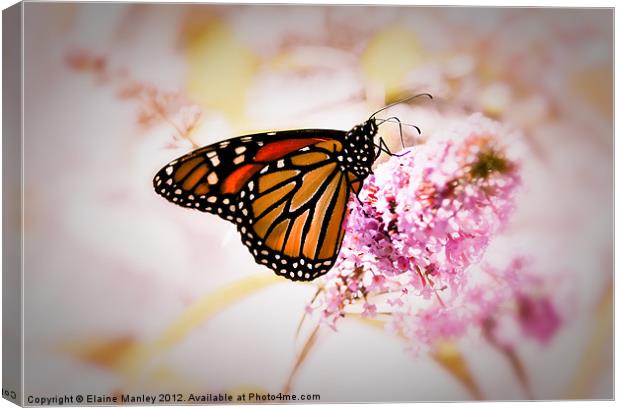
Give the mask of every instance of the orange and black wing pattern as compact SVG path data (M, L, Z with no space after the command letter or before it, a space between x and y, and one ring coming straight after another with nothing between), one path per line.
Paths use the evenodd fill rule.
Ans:
M196 150L166 165L158 172L153 181L156 192L175 204L216 214L236 224L244 242L257 262L292 280L311 280L327 272L333 265L338 255L344 232L348 201L351 192L358 193L362 180L343 165L344 139L346 132L334 130L316 130L309 129L242 136Z

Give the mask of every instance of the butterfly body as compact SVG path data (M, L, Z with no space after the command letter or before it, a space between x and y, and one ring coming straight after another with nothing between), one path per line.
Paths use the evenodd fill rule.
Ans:
M364 180L370 173L376 154L373 139L377 132L377 122L372 118L348 131L319 129L307 129L261 133L233 138L198 149L172 161L158 172L153 180L155 191L169 201L181 206L215 214L226 220L235 223L242 239L257 263L267 266L277 274L292 280L311 280L326 273L332 268L340 250L346 224L347 203L352 193L357 194Z

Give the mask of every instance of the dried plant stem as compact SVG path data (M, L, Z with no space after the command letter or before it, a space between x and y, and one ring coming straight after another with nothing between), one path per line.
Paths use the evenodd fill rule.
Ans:
M514 348L508 344L504 344L499 340L498 340L493 331L495 323L491 320L488 320L483 326L483 334L489 344L495 348L506 357L517 379L522 386L526 394L526 398L531 400L535 399L531 387L527 373L522 362Z
M298 324L295 335L295 340L297 340L301 331L304 322L306 317L306 313L303 313L301 318ZM309 305L315 304L314 303L320 294L324 289L322 286L317 288L317 290L310 301Z
M439 342L435 350L431 355L434 360L443 367L448 370L450 374L457 378L466 388L474 399L479 400L485 399L481 391L470 372L466 362L462 355L453 342Z
M609 282L607 288L603 293L596 309L595 319L593 323L593 329L591 333L585 350L579 362L578 369L566 392L566 399L588 399L594 397L591 393L597 382L601 377L605 366L612 366L614 362L607 357L613 354L613 320L614 307L613 305L614 295L613 291L614 287L613 282Z
M303 347L300 352L296 358L295 362L292 369L282 390L283 393L288 394L291 388L291 385L299 369L307 357L312 348L315 344L320 328L320 323L316 325L316 326L306 341Z
M176 123L166 115L166 114L157 104L152 101L146 100L144 98L140 98L143 108L147 109L151 106L153 111L165 122L172 126L176 131L181 138L187 140L191 143L193 149L199 148L201 146L195 142L191 136L191 131L195 128L193 127L186 132L182 131Z

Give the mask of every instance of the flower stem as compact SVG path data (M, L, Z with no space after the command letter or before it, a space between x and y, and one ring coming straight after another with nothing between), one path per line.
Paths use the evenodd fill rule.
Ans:
M291 388L292 383L301 366L307 357L312 348L316 342L317 337L320 329L320 323L316 325L316 326L306 341L301 351L296 358L292 369L282 390L283 393L288 394Z

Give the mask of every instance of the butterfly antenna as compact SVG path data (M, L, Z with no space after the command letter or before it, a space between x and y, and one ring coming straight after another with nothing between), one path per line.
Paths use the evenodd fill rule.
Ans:
M397 101L387 105L374 113L368 118L371 119L377 114L395 105L408 102L414 99L422 96L426 96L430 98L431 99L433 98L431 94L427 93L422 93L407 98L402 100Z

